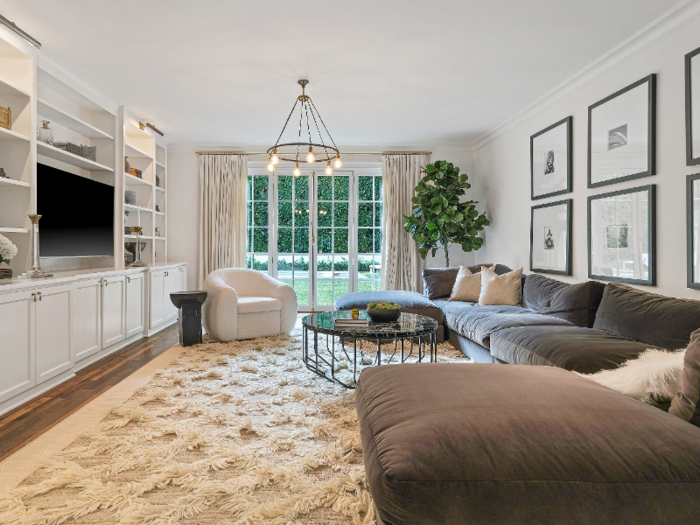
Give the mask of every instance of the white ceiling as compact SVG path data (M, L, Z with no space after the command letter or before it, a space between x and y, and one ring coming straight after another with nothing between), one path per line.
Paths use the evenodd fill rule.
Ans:
M164 130L170 143L225 143L254 145L273 144L299 91L297 78L310 78L308 90L341 150L356 145L399 147L464 145L482 135L670 9L678 0L262 0L235 1L225 0L0 0L0 12L43 43L42 53L104 95Z

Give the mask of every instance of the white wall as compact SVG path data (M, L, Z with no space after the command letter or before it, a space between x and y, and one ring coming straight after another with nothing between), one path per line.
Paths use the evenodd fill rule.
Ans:
M550 96L551 102L545 100L475 144L475 166L478 180L483 181L491 226L487 230L485 247L487 259L529 271L530 205L573 197L573 276L562 280L577 281L587 280L587 196L648 184L657 184L657 286L647 288L657 293L700 299L700 292L686 288L686 230L685 175L699 171L697 167L687 167L685 159L684 82L684 55L700 45L700 10L695 2L691 11L685 10L663 27L659 26L622 48ZM657 73L657 176L650 177L594 189L587 189L587 107L651 73ZM530 201L530 136L569 115L573 115L573 193L534 202Z
M196 289L201 285L198 281L199 219L198 163L195 152L201 150L216 150L261 151L261 147L216 147L193 144L174 144L169 146L168 155L168 204L169 208L167 216L169 237L168 242L168 260L188 262L188 289ZM466 172L473 186L466 198L480 200L480 186L473 173L473 157L470 149L450 149L432 148L432 160L446 160L460 167L461 172ZM473 264L474 255L465 253L457 246L450 250L450 265L465 264ZM428 256L427 266L444 266L444 256L441 251L434 259ZM345 165L350 168L353 160L346 160ZM480 210L485 208L482 202ZM378 157L371 160L378 161Z

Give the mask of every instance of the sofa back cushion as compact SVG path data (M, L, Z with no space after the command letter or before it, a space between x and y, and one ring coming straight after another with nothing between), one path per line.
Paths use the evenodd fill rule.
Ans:
M537 274L530 274L525 277L525 283L523 291L523 303L525 307L537 313L548 315L566 320L580 327L592 327L596 317L596 312L603 296L605 285L595 281L591 281L575 284L569 284Z
M637 289L624 285L610 283L606 286L593 328L671 350L685 348L688 344L692 333L700 327L700 301L672 298Z
M452 293L455 282L461 266L456 267L438 268L424 268L422 273L424 284L424 295L431 300L449 297ZM511 271L506 265L497 264L494 269L498 275L502 275ZM482 266L490 267L495 265L489 263L469 266L469 270L474 274L479 273Z

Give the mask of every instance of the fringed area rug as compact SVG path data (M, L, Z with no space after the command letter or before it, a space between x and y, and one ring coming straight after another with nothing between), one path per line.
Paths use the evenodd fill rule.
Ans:
M299 330L290 335L229 343L209 342L189 348L169 367L158 371L152 380L123 405L114 408L110 415L64 450L54 455L23 483L0 497L0 524L44 525L59 524L172 524L205 525L375 524L373 505L367 489L353 392L313 374L302 363ZM467 358L446 343L439 347L439 361L469 362ZM367 342L363 362L369 365L375 353ZM338 374L348 369L348 362L337 363Z

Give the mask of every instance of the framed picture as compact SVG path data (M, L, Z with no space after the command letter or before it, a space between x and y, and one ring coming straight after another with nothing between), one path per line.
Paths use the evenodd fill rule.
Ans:
M652 74L589 107L588 116L588 187L592 188L655 175L655 95L656 75Z
M530 258L530 269L534 272L564 275L571 275L572 245L571 241L572 231L572 199L559 201L531 207Z
M688 272L688 288L700 289L700 174L695 174L687 176L687 250Z
M656 223L655 214L655 184L588 197L588 250L589 278L631 284L656 285L655 232Z
M687 165L693 165L700 164L700 48L699 48L685 55L685 87L686 91L685 95L686 125L686 157Z
M534 200L572 192L572 122L573 118L569 116L530 137L531 155L531 198Z

